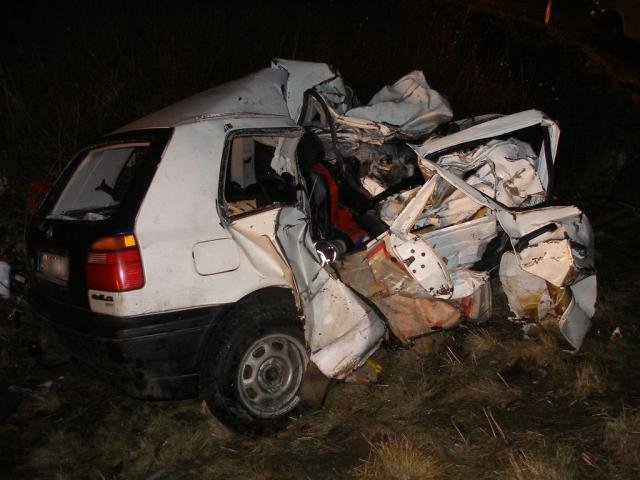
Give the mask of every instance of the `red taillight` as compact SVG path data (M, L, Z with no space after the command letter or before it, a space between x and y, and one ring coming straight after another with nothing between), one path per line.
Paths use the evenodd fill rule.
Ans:
M141 257L134 235L122 235L100 239L89 248L87 263L87 284L89 289L106 291L119 292L137 289L143 287L145 281Z

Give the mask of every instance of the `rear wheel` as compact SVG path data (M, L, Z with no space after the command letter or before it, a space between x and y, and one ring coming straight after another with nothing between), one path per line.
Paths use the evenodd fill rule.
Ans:
M295 414L300 405L299 389L308 361L300 320L290 312L274 310L244 312L232 316L224 331L210 340L203 361L200 383L202 396L215 416L228 426L245 433L267 433L283 427Z
M299 400L297 392L301 382L306 362L306 353L304 347L298 339L290 335L279 332L265 335L259 338L246 350L240 362L237 372L236 385L241 402L252 414L259 418L272 418L288 413L296 406Z

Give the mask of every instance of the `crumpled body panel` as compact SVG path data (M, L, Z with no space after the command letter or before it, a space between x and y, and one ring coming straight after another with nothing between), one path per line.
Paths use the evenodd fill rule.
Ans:
M464 126L461 131L412 147L419 155L419 167L426 181L421 187L409 189L389 197L380 206L380 217L390 225L390 232L370 244L365 257L373 274L369 283L360 286L384 313L394 334L404 342L435 329L455 326L461 319L488 318L491 304L487 268L498 269L510 307L516 317L537 321L552 317L556 318L560 332L573 348L579 348L588 329L594 312L596 289L592 230L586 217L577 207L534 207L547 200L559 132L556 125L536 110L505 117L493 117ZM536 125L542 129L541 144L537 151L529 144L516 138L504 138L508 133ZM505 253L491 263L490 256L506 248ZM340 273L349 278L348 268Z
M385 325L372 308L364 302L346 285L333 275L329 268L322 266L309 235L308 218L298 208L284 207L279 213L277 223L277 239L288 260L291 267L305 315L305 336L311 352L311 359L327 377L343 378L360 365L377 349L385 333Z
M516 317L540 320L550 315L557 315L560 332L572 347L579 348L588 329L595 310L596 292L593 235L588 219L578 208L557 206L532 208L547 196L548 168L540 175L540 156L554 151L549 143L557 138L557 128L540 116L540 125L548 129L538 156L531 156L532 149L510 141L490 141L470 153L448 154L433 160L420 158L421 167L433 173L423 190L439 176L457 190L436 205L426 203L426 211L446 207L454 211L437 218L449 218L458 213L460 222L472 212L488 211L497 218L496 234L500 231L507 236L512 250L505 253L500 263L500 276L512 311ZM466 133L468 137L477 139L483 132L498 135L517 129L520 125L508 125L500 118L471 128ZM497 147L525 153L525 157L488 154ZM406 216L407 209L412 209L414 218L418 218L416 200L419 192L398 217ZM517 114L524 125L529 126L536 113L532 111L529 115ZM493 182L478 182L483 168L493 176ZM440 145L446 148L450 146L441 138ZM415 148L417 152L428 150L424 146ZM463 173L473 171L473 175L463 178ZM515 176L520 183L519 188L512 180ZM485 189L486 183L493 183L493 188ZM451 197L464 200L451 203ZM517 207L529 206L524 211ZM528 171L532 167L535 177Z
M365 119L380 123L384 123L396 126L400 132L420 132L426 134L431 132L440 125L449 121L454 116L447 100L436 91L430 88L422 71L413 71L404 76L391 86L386 86L376 93L367 105L350 109L346 112L346 116Z

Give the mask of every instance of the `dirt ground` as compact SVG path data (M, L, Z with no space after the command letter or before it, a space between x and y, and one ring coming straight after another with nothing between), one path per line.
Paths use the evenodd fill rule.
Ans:
M542 109L560 122L562 133L558 182L562 201L579 204L591 219L595 234L599 294L593 327L579 354L563 352L552 327L537 326L524 337L522 326L509 322L505 296L494 284L494 316L486 323L424 337L411 350L379 350L373 357L384 368L377 381L371 385L332 384L324 407L296 418L288 429L269 437L250 438L229 431L212 417L200 401L154 402L134 400L85 373L50 346L45 357L31 358L27 344L41 333L24 303L0 300L0 373L1 411L10 411L10 401L17 403L15 411L0 419L0 479L177 479L181 478L260 479L534 479L640 478L640 286L640 256L634 252L640 229L638 157L640 96L637 57L601 49L588 33L555 29L545 31L491 14L464 13L463 22L451 21L414 2L406 2L409 21L396 11L388 13L392 21L405 26L404 38L389 47L382 32L386 10L358 16L358 23L336 16L337 32L322 38L322 26L328 24L319 7L300 7L291 13L303 27L292 33L287 22L278 24L266 7L253 6L254 16L273 20L251 28L252 49L242 43L249 35L220 21L216 30L209 26L220 15L200 5L178 19L166 4L144 24L104 24L109 35L97 36L89 12L73 40L42 34L25 20L20 26L41 47L36 60L22 62L32 52L27 47L0 58L2 97L0 165L11 179L30 181L42 170L54 176L71 152L85 141L182 96L255 69L276 56L336 62L361 93L369 94L413 68L424 68L430 82L451 96L457 116L496 111L511 112L533 107ZM0 198L0 242L19 242L24 218L24 187ZM239 44L244 56L213 50L210 31ZM155 27L161 31L168 50L156 51ZM137 52L129 51L124 35L135 35ZM214 68L201 61L204 54L218 55ZM75 55L87 60L67 68ZM184 28L168 30L175 20ZM188 39L189 50L179 48Z

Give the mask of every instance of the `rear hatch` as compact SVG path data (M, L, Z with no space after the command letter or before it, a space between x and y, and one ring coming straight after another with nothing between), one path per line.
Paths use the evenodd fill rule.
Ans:
M31 303L44 313L52 313L66 307L88 308L87 283L87 255L90 246L98 239L107 236L133 232L137 213L146 193L171 133L171 129L159 129L110 136L82 150L68 165L54 185L30 223L26 234L30 284L29 295Z

